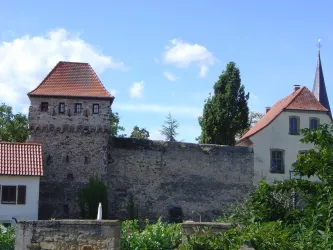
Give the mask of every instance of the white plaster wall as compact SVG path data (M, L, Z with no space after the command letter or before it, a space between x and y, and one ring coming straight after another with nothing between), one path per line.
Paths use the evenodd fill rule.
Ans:
M0 176L0 185L26 185L26 204L23 205L3 204L2 205L0 201L0 222L8 222L8 223L12 222L12 217L14 217L18 220L38 220L38 213L39 191L39 181L40 177L32 176Z
M268 126L250 138L253 143L254 159L254 184L257 184L264 176L269 183L275 180L279 181L291 179L289 171L292 167L292 165L297 159L298 151L311 149L314 145L301 143L300 140L303 136L299 135L289 135L289 116L300 116L300 129L309 128L309 121L310 117L315 117L320 119L320 124L331 123L329 116L325 112L311 111L284 111ZM275 148L284 150L284 164L285 170L284 174L276 173L270 173L270 150Z

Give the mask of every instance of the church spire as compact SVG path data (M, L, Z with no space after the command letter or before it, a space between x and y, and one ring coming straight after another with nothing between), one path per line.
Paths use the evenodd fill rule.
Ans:
M331 114L331 112L328 98L325 84L323 72L321 63L320 50L321 47L320 40L319 38L318 45L318 59L315 77L313 88L313 93L318 100L324 107L328 109L330 116Z

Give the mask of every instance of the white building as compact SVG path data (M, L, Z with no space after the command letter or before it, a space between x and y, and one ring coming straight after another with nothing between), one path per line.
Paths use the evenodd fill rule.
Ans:
M39 184L40 178L43 174L42 159L42 147L40 144L32 143L7 143L1 142L0 145L0 223L7 224L13 224L13 217L19 220L38 220Z
M254 184L258 183L264 176L268 182L287 180L293 177L294 174L292 165L297 159L297 155L312 148L313 145L301 143L300 129L309 128L316 129L319 124L330 123L332 122L329 103L326 90L321 64L320 53L318 55L318 61L313 91L312 93L308 88L295 85L294 90L290 95L280 100L271 108L266 108L266 113L261 120L256 123L237 143L238 146L249 146L253 147L254 155Z

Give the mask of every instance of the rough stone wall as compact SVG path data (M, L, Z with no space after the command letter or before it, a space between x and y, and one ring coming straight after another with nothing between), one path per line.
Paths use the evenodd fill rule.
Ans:
M23 250L34 249L45 250L49 249L68 250L72 249L89 250L120 250L120 241L121 225L120 221L77 221L66 220L62 221L35 221L19 222L16 226L16 235L15 250Z
M194 217L198 219L197 213L201 214L203 221L212 220L221 215L227 209L229 205L243 200L253 186L253 152L251 148L245 147L234 147L211 145L204 145L176 142L165 142L124 138L115 138L113 141L111 159L108 168L109 202L110 216L123 219L128 218L129 212L128 208L130 195L133 195L139 218L146 218L155 219L160 216L167 216L167 206L172 205L180 205L183 210L185 219ZM192 211L197 212L192 215Z
M43 159L44 175L41 179L40 186L39 219L62 218L80 218L80 213L77 200L77 192L88 183L89 179L92 175L96 175L102 178L107 183L106 175L109 150L108 145L109 136L110 106L110 101L101 100L81 99L44 98L30 97L31 105L29 111L29 132L31 136L31 141L41 143L43 151ZM74 107L75 103L82 103L82 112L79 114L74 114ZM100 104L100 110L99 114L92 114L92 104ZM41 102L48 102L49 106L48 112L41 112ZM58 103L65 103L65 114L59 114Z

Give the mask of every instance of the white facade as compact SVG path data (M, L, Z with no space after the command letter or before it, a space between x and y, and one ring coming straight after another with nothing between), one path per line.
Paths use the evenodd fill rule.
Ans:
M0 194L0 223L9 223L13 224L12 216L18 220L37 220L38 218L39 189L39 184L40 176L11 176L1 175L0 178L1 191ZM25 204L4 204L3 195L4 188L9 186L25 186L26 193L25 198ZM18 196L18 192L16 192L16 197Z
M289 135L289 116L298 116L299 118L300 129L309 128L310 118L318 118L320 124L331 123L331 119L326 112L314 111L297 111L287 110L284 111L266 127L249 138L253 142L254 160L254 184L256 184L264 177L266 177L266 181L270 183L276 180L279 181L290 179L290 171L292 168L292 164L297 160L297 156L301 151L312 149L314 145L301 143L300 140L303 136L299 135ZM284 164L284 173L271 173L271 150L282 150Z

